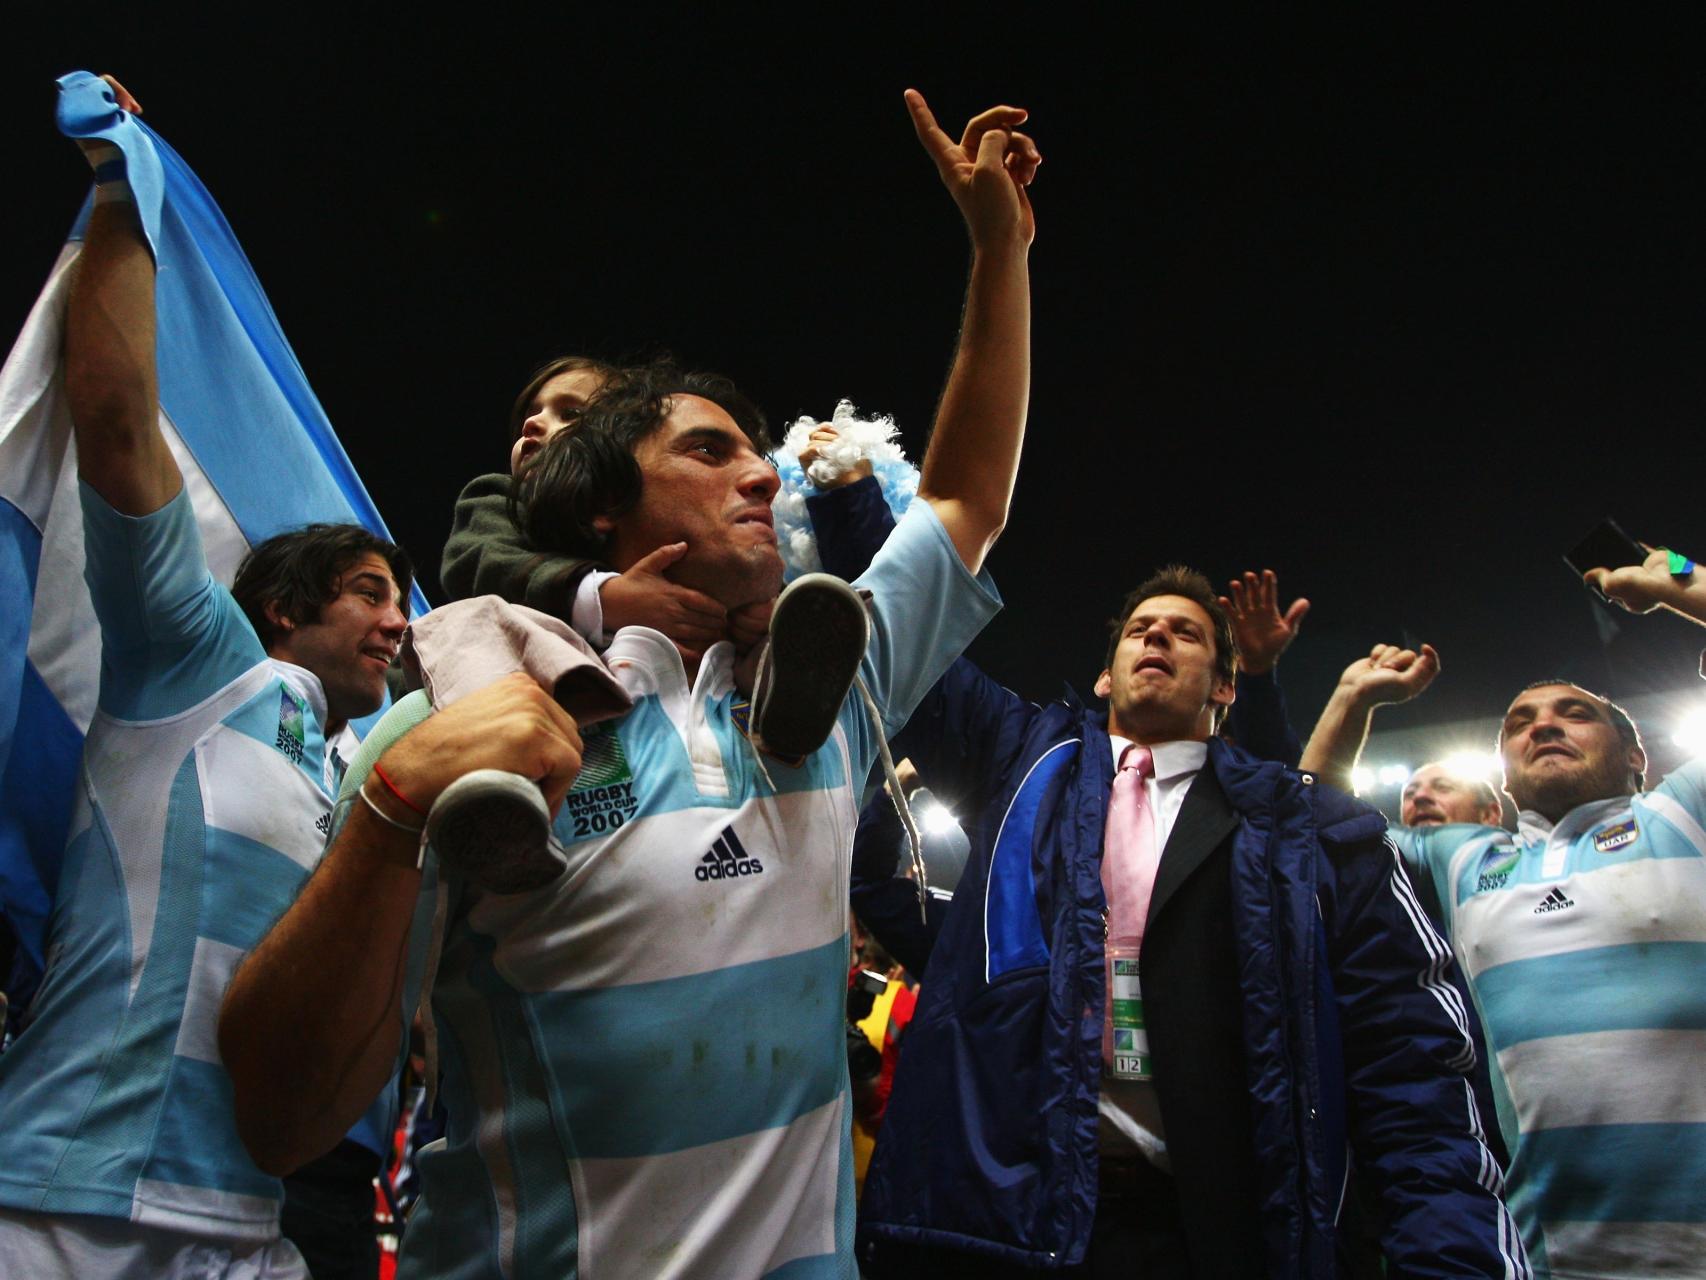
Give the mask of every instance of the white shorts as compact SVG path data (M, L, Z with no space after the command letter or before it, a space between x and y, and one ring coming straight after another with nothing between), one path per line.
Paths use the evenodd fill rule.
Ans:
M126 1220L88 1215L47 1215L0 1208L0 1276L47 1280L310 1280L303 1258L289 1241L212 1240Z

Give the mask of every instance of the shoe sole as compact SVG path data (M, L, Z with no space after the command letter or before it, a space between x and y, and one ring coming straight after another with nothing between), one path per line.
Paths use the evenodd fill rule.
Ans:
M515 894L542 888L557 879L567 867L549 848L549 813L537 785L518 775L488 768L464 775L443 792L433 806L427 821L427 835L442 865L468 881L494 893Z
M869 620L863 601L844 581L832 575L816 573L797 578L778 598L770 625L769 650L764 659L765 676L753 709L753 738L765 751L786 759L801 758L818 749L828 739L868 646Z

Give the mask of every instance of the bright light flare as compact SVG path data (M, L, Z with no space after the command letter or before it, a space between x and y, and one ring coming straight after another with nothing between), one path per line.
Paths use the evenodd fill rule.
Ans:
M1503 765L1501 756L1495 752L1467 750L1449 754L1441 762L1445 769L1454 776L1490 784L1495 783L1501 778Z
M939 835L952 831L957 825L957 820L950 810L939 803L931 803L924 808L920 816L923 828L928 834Z
M1352 769L1352 782L1353 792L1359 796L1369 791L1375 783L1375 774L1373 770L1365 766L1358 765Z
M1679 719L1673 738L1674 743L1691 757L1706 757L1706 706L1697 706Z
M1406 764L1388 764L1380 767L1377 775L1380 786L1388 788L1401 788L1408 781L1412 771Z

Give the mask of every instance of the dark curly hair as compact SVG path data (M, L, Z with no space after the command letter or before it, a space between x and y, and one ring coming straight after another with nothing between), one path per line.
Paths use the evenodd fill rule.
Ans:
M231 591L265 648L270 649L281 631L266 615L266 606L273 603L281 614L300 626L317 622L325 605L338 596L344 574L364 555L371 552L386 561L396 582L405 615L412 582L412 564L404 550L359 525L316 523L269 538L252 548L239 567Z
M634 449L662 426L674 395L691 395L708 400L728 413L759 454L767 455L772 447L764 413L726 378L716 374L685 371L666 357L646 364L618 370L585 407L576 430L560 432L549 441L511 489L511 516L537 550L598 558L605 538L593 523L599 517L618 517L639 501L643 480Z

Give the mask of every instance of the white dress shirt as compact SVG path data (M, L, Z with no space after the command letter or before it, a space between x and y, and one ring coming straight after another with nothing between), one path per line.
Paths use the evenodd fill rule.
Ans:
M1153 775L1144 781L1147 797L1155 818L1157 846L1164 849L1191 782L1206 762L1206 742L1186 740L1150 745L1154 767ZM1116 771L1126 748L1135 744L1128 739L1110 733L1110 741Z
M1113 1080L1103 1077L1099 1099L1099 1148L1104 1155L1128 1156L1140 1154L1163 1171L1170 1171L1158 1100L1151 1082ZM1196 741L1175 741L1150 745L1154 767L1153 775L1143 781L1154 819L1157 847L1164 850L1191 783L1206 762L1207 743ZM1116 770L1130 740L1110 733L1110 742Z

